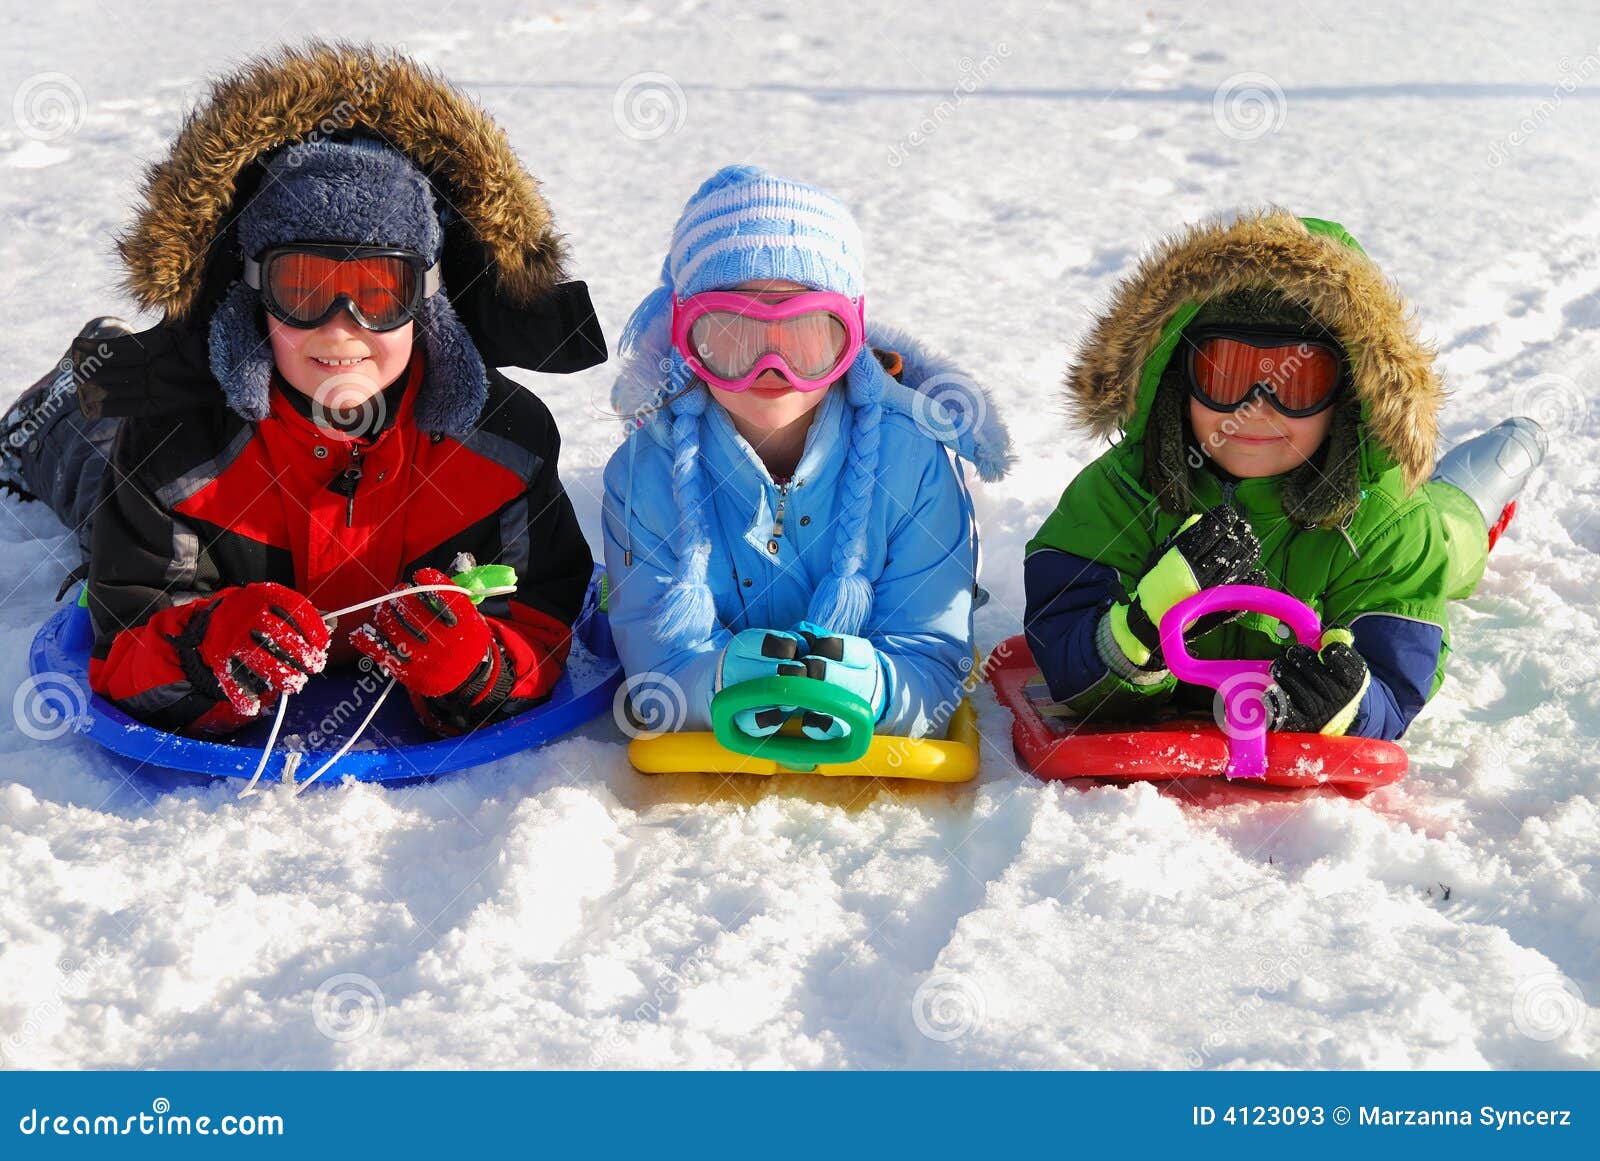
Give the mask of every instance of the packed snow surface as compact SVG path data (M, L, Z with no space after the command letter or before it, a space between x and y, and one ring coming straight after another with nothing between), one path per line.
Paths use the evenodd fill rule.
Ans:
M82 738L39 741L11 715L0 731L0 1056L15 1067L727 1066L1594 1067L1600 1042L1600 620L1600 397L1600 27L1590 5L1180 3L921 3L480 3L33 5L7 0L0 75L13 115L0 125L0 331L7 399L46 370L87 316L123 311L110 238L128 220L142 164L159 155L208 74L274 44L316 33L397 44L467 86L499 119L546 191L612 337L653 281L683 198L718 165L749 160L823 184L854 206L867 236L871 310L943 347L992 389L1015 434L1020 466L1005 483L978 490L988 604L977 621L986 648L1020 629L1022 546L1097 446L1065 427L1056 392L1072 344L1119 275L1163 232L1207 214L1265 200L1344 222L1414 302L1451 383L1443 430L1451 442L1520 411L1551 428L1551 454L1473 599L1455 608L1449 681L1407 737L1411 774L1365 800L1293 795L1207 807L1145 787L1079 789L1038 783L1014 764L1005 712L982 690L983 775L969 787L635 775L609 718L562 743L434 784L394 791L365 785L236 801L230 784L182 787L120 775ZM71 540L44 509L0 500L0 689L23 686L27 646L72 558ZM601 469L621 434L606 412L612 369L565 379L525 376L562 424L564 479L597 546Z

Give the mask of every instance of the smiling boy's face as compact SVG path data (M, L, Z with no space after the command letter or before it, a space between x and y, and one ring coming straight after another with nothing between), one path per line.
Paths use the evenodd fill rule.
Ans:
M311 330L293 327L270 315L265 319L277 369L290 386L332 413L355 410L396 380L405 369L411 356L415 323L409 322L388 332L372 332L358 325L347 310L341 310L329 321Z
M1233 413L1218 412L1192 396L1189 400L1189 414L1195 438L1202 451L1227 472L1239 478L1256 478L1284 474L1306 462L1319 448L1329 432L1335 408L1330 407L1314 415L1296 418L1283 415L1261 398L1250 401Z
M1259 395L1247 399L1235 412L1214 411L1191 393L1187 400L1192 431L1200 449L1222 469L1241 479L1279 475L1294 470L1314 455L1328 435L1337 406L1328 407L1319 413L1297 418L1284 415ZM1322 325L1306 304L1271 286L1242 288L1206 301L1190 325L1196 334L1203 328L1235 327L1258 332L1281 332L1286 343L1301 342L1303 336L1324 334ZM1292 370L1302 365L1300 359L1279 366Z

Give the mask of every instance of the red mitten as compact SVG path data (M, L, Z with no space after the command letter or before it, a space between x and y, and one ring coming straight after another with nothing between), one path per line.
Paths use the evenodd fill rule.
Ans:
M316 608L300 593L270 581L226 589L191 619L177 645L191 679L204 688L214 681L213 695L226 700L239 715L254 716L261 711L263 701L302 688L310 675L320 672L326 664L330 635Z
M441 697L459 692L484 665L498 660L492 632L486 619L464 592L433 592L409 594L392 598L376 608L371 622L350 633L350 639L355 648L404 685L409 691L424 697ZM450 578L437 568L419 569L412 578L412 584L450 584Z

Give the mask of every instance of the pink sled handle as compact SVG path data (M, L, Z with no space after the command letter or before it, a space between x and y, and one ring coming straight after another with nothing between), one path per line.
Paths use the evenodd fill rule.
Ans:
M1228 778L1262 778L1266 770L1265 740L1267 717L1261 694L1270 684L1270 661L1257 660L1208 660L1194 658L1189 652L1182 632L1207 613L1229 610L1241 610L1269 615L1289 626L1300 643L1316 649L1320 643L1322 628L1317 612L1297 598L1274 589L1252 585L1226 585L1200 591L1174 605L1163 618L1159 630L1162 651L1170 670L1178 680L1215 689L1222 695L1224 708L1223 728L1229 742Z

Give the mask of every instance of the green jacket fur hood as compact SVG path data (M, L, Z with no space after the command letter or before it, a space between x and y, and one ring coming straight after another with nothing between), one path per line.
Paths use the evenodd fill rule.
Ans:
M1272 209L1234 219L1196 224L1155 249L1125 278L1077 351L1065 380L1074 421L1115 444L1077 476L1029 546L1029 637L1044 624L1061 584L1044 586L1037 553L1066 554L1065 570L1116 571L1113 586L1130 591L1158 547L1192 514L1228 502L1248 518L1261 542L1268 583L1309 603L1327 624L1348 625L1374 613L1437 627L1438 659L1421 698L1438 688L1447 651L1445 601L1471 589L1448 551L1457 513L1440 511L1422 485L1433 469L1442 386L1401 295L1340 225ZM1344 435L1336 422L1317 459L1283 476L1235 480L1211 472L1190 444L1173 445L1154 438L1152 419L1185 330L1210 303L1238 291L1274 291L1343 343L1352 377ZM1199 657L1275 657L1287 627L1259 614L1248 614L1196 642ZM1108 673L1087 689L1053 689L1061 700L1096 703L1171 692L1173 687L1135 689Z

